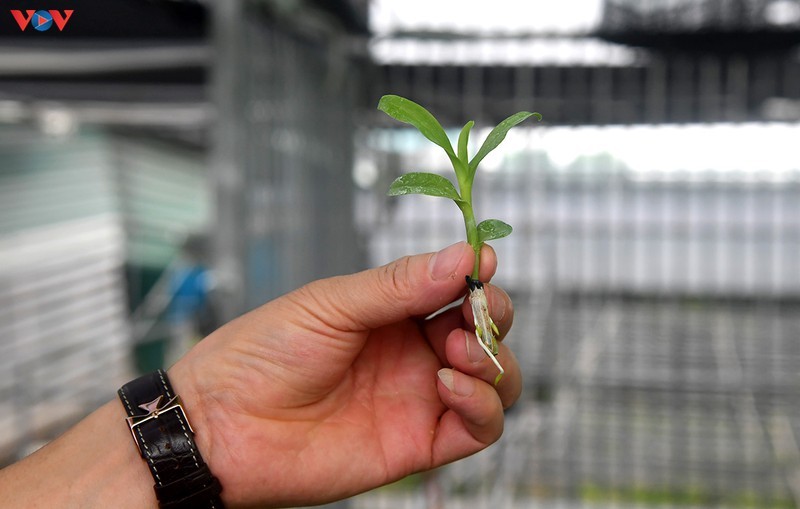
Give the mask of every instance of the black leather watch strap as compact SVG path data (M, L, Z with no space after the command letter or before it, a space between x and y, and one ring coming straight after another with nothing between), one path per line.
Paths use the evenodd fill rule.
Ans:
M224 509L220 496L221 487L204 462L193 439L194 434L179 397L174 392L164 371L159 370L131 381L119 389L118 393L128 415L127 421L140 454L146 461L155 481L154 487L161 509Z

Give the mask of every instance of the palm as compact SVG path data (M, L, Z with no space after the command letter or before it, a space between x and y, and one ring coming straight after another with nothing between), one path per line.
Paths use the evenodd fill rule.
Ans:
M272 484L276 493L295 492L299 498L279 501L283 503L314 503L352 494L352 486L373 487L432 466L432 447L438 421L445 409L437 393L434 374L442 365L415 320L405 320L373 331L345 333L330 331L326 334L289 328L282 333L297 338L298 343L314 345L314 352L303 365L290 366L289 375L276 379L274 372L255 368L242 371L241 366L260 366L261 359L246 359L263 351L264 337L252 342L251 349L221 350L219 354L226 358L216 366L238 366L237 373L226 376L232 385L213 388L217 404L210 420L217 419L226 430L224 451L237 451L225 458L226 469L236 473L234 479L223 483L245 496L246 487L263 491L265 482ZM302 374L310 372L318 373L312 385ZM226 394L248 395L232 401ZM319 331L319 323L308 329ZM342 344L354 346L341 350Z

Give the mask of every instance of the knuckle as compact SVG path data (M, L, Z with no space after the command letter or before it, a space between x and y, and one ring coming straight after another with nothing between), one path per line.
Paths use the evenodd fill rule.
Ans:
M384 267L383 278L386 284L384 286L392 293L394 298L403 298L409 294L411 286L410 277L410 272L409 268L411 261L411 256L405 256L395 261L390 263Z

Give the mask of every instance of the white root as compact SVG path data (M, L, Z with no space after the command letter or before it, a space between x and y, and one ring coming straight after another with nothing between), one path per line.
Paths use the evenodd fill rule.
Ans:
M481 282L467 277L467 282L470 290L469 299L473 313L475 329L479 344L495 365L499 371L494 383L497 384L504 374L504 370L496 358L498 351L498 345L496 336L498 329L489 315L488 306L488 302Z

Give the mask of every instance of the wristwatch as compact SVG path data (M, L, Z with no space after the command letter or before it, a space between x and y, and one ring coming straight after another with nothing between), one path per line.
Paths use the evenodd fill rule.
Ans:
M172 388L165 371L159 370L131 381L119 389L118 394L128 414L126 421L142 457L147 463L155 482L154 489L161 509L225 509L220 497L221 486L203 460L193 438L194 434L181 401Z

